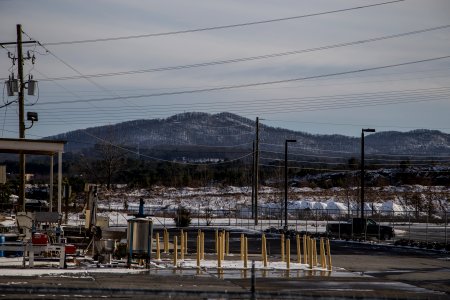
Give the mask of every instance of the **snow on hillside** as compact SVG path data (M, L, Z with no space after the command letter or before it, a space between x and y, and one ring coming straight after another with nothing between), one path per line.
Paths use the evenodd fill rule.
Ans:
M178 188L157 187L147 190L143 189L135 190L117 189L113 192L100 193L100 208L107 209L117 209L122 210L126 208L137 211L140 198L145 201L145 209L154 212L175 211L180 205L193 211L203 213L207 210L211 211L230 210L250 211L251 201L251 188L231 186L221 187L208 187L192 188L188 187ZM423 203L432 203L435 214L449 209L450 188L441 186L429 187L416 185L408 186L376 188L372 190L378 192L383 196L378 196L377 201L371 201L366 196L365 211L387 215L393 215L402 216L415 211L413 206L407 204L405 193L416 192ZM347 214L349 210L356 211L360 208L357 194L347 199L342 196L346 192L339 188L326 189L314 188L291 188L289 192L288 210L310 211L322 210L332 215ZM284 192L275 188L262 186L259 193L259 207L262 213L284 209ZM356 187L350 189L356 192Z

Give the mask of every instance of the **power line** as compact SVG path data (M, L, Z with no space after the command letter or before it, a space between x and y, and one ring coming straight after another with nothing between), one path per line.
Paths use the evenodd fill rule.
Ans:
M98 84L90 78L86 78L81 72L62 59L54 53L48 49L39 42L37 42L39 46L40 46L49 54L55 58L60 62L81 76L85 79L90 83L97 87L99 89L110 94L110 95L117 96L117 94L109 90ZM90 105L97 109L98 110L102 110L102 108L98 107L91 103ZM30 39L32 39L29 35L24 32L23 33ZM124 100L120 100L125 103L127 102Z
M227 164L233 162L238 161L244 158L248 157L253 154L252 152L244 155L235 159L220 162L212 163L191 163L174 161L162 159L143 154L140 153L115 144L111 142L96 136L86 131L83 131L85 134L101 141L104 143L114 147L123 151L124 151L150 159L158 161L166 162L174 164L186 165L199 166L203 166L216 165Z
M247 112L253 115L259 115L265 113L275 114L280 113L284 113L297 111L301 112L312 111L319 111L335 109L344 109L385 105L395 105L409 103L418 103L445 100L450 94L448 93L435 94L423 95L419 94L415 95L393 96L387 97L388 96L379 97L379 99L371 99L370 97L366 99L360 99L348 100L343 103L336 101L329 103L323 101L319 101L308 104L296 103L291 103L287 102L278 104L274 103L266 104L260 109L257 103L247 105L240 108L237 104L231 111L237 110L237 113L243 113ZM74 115L71 109L66 110L71 113L71 117L65 117L63 123L71 122L71 124L92 124L92 117L95 117L95 123L102 124L102 121L112 121L117 122L127 109L123 108L117 112L121 115L116 116L109 113L107 117L101 118L95 114L91 117L87 112L80 116ZM169 112L170 110L159 111L158 114L154 108L150 113L154 116L161 115L165 115L164 111ZM147 117L145 111L140 110L135 117L140 116ZM206 108L210 110L215 108L219 110L218 105L212 105ZM47 123L62 123L55 120L50 119L50 121L44 121ZM60 110L55 110L54 113L58 117L62 111ZM131 116L128 113L124 121L128 121ZM230 107L224 106L225 110ZM251 106L256 106L256 108L251 108ZM41 125L46 124L41 122Z
M341 157L331 156L313 155L309 154L295 153L290 152L289 155L295 156L314 157L320 158L337 159L348 159L348 157L340 156ZM284 152L273 151L265 150L259 150L264 153L268 153L284 155ZM260 143L260 145L264 145L264 143Z
M438 96L440 95L447 96L443 93L450 92L450 85L449 87L431 88L396 90L392 90L381 92L370 92L360 93L340 94L321 96L292 97L257 99L252 99L246 100L242 99L231 101L222 101L219 103L212 103L208 101L204 102L191 102L188 104L183 103L161 104L152 104L151 111L154 112L157 110L178 108L178 109L207 107L208 108L215 107L215 108L242 107L260 106L262 104L266 105L275 103L278 108L280 104L287 103L299 103L300 100L305 104L309 101L315 104L320 103L324 103L332 101L337 102L340 100L347 102L351 100L373 99L371 98L382 99L395 97L398 99L404 96L419 96L422 94L426 96L434 95ZM121 112L132 108L120 106L122 107L112 107L106 108L108 112L113 112L117 110ZM71 113L78 110L84 110L84 108L70 108ZM136 106L140 111L147 106ZM44 104L51 104L56 102L44 102Z
M265 111L256 109L264 104L264 108L280 107L282 105L288 105L291 110L295 104L299 105L309 105L300 107L304 110L314 108L318 105L321 105L334 103L338 104L345 100L345 104L360 103L365 103L368 101L376 100L378 101L369 103L379 103L378 100L395 100L414 99L422 97L443 97L447 96L450 91L450 87L442 87L440 88L417 89L403 90L394 90L383 92L376 92L341 94L326 96L273 98L259 99L228 101L221 101L220 103L200 102L189 103L189 108L201 109L203 107L208 108L225 109L230 107L242 109L249 108L257 112ZM188 108L186 104L176 104L152 104L150 112L168 112L174 109L183 109ZM52 109L52 113L59 114L62 112L70 112L73 114L78 111L83 112L83 116L93 113L97 117L97 112L86 112L84 108L75 108L56 109ZM104 111L110 114L115 112L124 113L135 112L134 108L120 106L105 108ZM149 107L145 106L138 106L138 114L147 112L143 110ZM274 121L271 118L266 120Z
M450 157L437 157L437 159L410 159L406 158L398 159L374 158L367 158L366 156L365 160L368 161L372 161L401 162L406 162L404 161L413 162L430 162L443 163L447 163L449 162L448 158L450 158ZM318 158L331 159L336 159L345 160L346 164L349 157L347 156L338 156L340 157L332 156L315 155L311 154L297 153L291 151L289 154L291 156L298 156ZM266 153L270 153L275 154L284 155L284 152L272 151L264 150L260 150L261 152ZM446 159L444 160L439 160L441 159ZM295 161L297 160L293 160L291 161ZM377 164L373 164L371 165L375 165ZM431 157L426 157L429 158Z
M366 158L375 156L375 157L379 156L394 157L403 157L418 158L422 157L429 158L450 158L450 156L442 155L420 155L414 154L416 155L406 154L398 154L378 153L366 153ZM288 147L291 149L300 149L304 151L313 152L325 152L338 153L354 155L358 155L361 154L357 151L353 152L347 151L331 150L315 148L306 148L303 146L295 146L293 145ZM262 145L266 145L278 147L279 147L281 148L285 146L280 144L260 143ZM358 138L353 138L356 139Z
M197 93L217 91L234 89L276 84L293 82L313 79L351 74L384 69L409 65L445 59L450 58L450 54L446 56L444 56L426 59L407 62L374 67L355 70L332 73L326 74L280 80L252 83L231 85L212 88L189 90L173 92L153 93L154 94L135 95L114 97L110 97L67 101L59 101L40 103L41 104L62 104L86 102L94 102L115 100L128 99L133 99L155 97L174 95L188 94Z
M333 162L321 162L311 161L297 160L293 160L289 159L288 162L293 162L300 163L313 164L330 165L342 165L346 163L341 162L337 163ZM277 161L281 161L283 162L286 160L282 159L270 158L264 157L260 157L260 159L265 160Z
M207 31L233 28L256 25L285 21L304 18L323 15L343 12L361 9L396 3L406 1L404 0L396 0L394 1L390 1L361 6L316 13L308 14L304 15L273 19L242 23L218 26L200 28L158 33L154 33L137 35L132 35L116 37L102 38L81 40L69 41L54 42L42 44L48 46L64 45L101 42L123 40L152 37L173 35L190 33Z
M226 60L206 62L198 63L194 64L174 66L155 68L136 70L102 73L92 74L80 76L68 76L51 78L41 81L52 80L68 80L86 78L94 78L127 75L146 73L156 72L177 70L202 67L226 64L250 61L273 58L318 51L349 46L390 39L412 35L437 30L449 28L450 25L444 25L442 26L434 27L397 34L390 35L374 38L355 41L351 42L347 42L330 45L307 49L297 50L285 52L275 53L242 58L234 58Z
M361 127L359 128L366 127L390 128L411 129L416 129L422 126L407 126L389 125L385 125L365 124L343 123L322 122L304 121L292 121L288 120L270 119L266 118L263 120L271 122L294 123L299 124L310 124L325 125L342 126ZM428 128L426 129L435 130L443 130L450 129L450 127L444 127L442 128Z
M309 170L318 171L337 172L355 172L352 170L346 170L334 169L320 168L302 167L288 167L288 169L294 169ZM284 170L284 166L272 165L264 164L260 164L260 166L275 168L283 168Z

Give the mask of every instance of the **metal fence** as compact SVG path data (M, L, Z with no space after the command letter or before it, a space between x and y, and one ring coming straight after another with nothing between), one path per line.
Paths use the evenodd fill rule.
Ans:
M420 243L441 243L445 245L449 243L450 228L448 223L449 219L449 212L443 212L431 214L419 213L415 211L405 211L385 212L365 211L365 216L379 224L394 227L395 235L389 242L404 241L410 241ZM191 226L217 226L226 227L235 226L262 231L272 228L277 229L284 227L284 210L279 208L260 208L258 214L258 221L256 225L250 207L241 207L237 209L220 209L216 210L200 208L196 209L190 209ZM288 214L288 228L296 231L314 234L325 234L327 224L332 223L342 224L359 215L358 210L343 212L339 210L317 209L289 209ZM144 210L146 214L154 216L156 225L169 226L174 226L174 219L178 211L153 208ZM349 238L346 234L341 236L338 232L337 238ZM374 238L379 240L383 239L381 234ZM136 213L136 211L130 211L127 213Z

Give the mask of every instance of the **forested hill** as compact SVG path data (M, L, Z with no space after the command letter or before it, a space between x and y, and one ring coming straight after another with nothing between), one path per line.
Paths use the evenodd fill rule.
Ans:
M65 152L78 152L91 153L88 149L100 144L109 143L115 144L135 152L143 153L154 150L191 150L185 153L196 153L196 158L203 156L193 149L203 149L202 153L212 152L221 153L236 153L233 157L238 156L239 151L251 150L253 141L256 135L255 121L230 113L211 114L193 112L180 114L164 119L134 120L113 125L96 127L73 131L53 136L48 138L68 141ZM365 139L365 145L366 153L371 153L417 155L427 155L434 156L450 154L450 135L439 131L423 130L415 130L408 132L400 132L390 131L368 134ZM284 139L296 139L297 143L290 146L293 152L321 154L332 156L333 151L348 152L348 156L354 156L359 153L360 145L360 139L341 135L316 135L279 128L270 127L260 124L260 146L262 151L284 152Z

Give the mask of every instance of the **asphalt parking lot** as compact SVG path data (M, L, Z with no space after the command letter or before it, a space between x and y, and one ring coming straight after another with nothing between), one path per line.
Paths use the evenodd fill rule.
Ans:
M296 270L255 270L255 292L251 293L251 272L237 269L218 271L214 269L156 269L144 270L138 274L117 274L93 273L88 269L80 270L80 273L70 274L27 276L0 276L0 298L10 299L85 298L106 298L126 299L135 298L170 299L274 299L404 299L450 299L450 257L448 253L396 247L387 245L365 244L341 241L331 241L334 272L327 272ZM260 260L258 253L260 242L256 233L250 236L250 259ZM271 252L268 258L273 261L279 259L278 238L274 236L269 239ZM232 238L237 232L232 233L230 249L234 252L239 250L238 240ZM212 248L214 232L209 232L205 249ZM209 259L214 260L214 255L210 255Z

